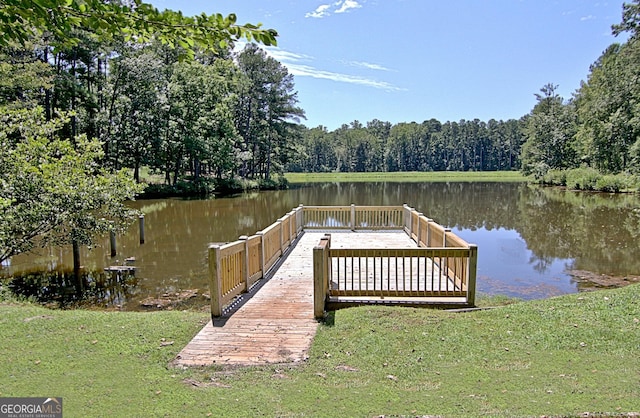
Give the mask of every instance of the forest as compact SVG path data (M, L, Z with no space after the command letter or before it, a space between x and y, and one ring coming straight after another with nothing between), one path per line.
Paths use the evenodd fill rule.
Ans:
M486 122L476 119L472 121L446 122L431 119L420 123L413 122L394 124L373 119L364 126L356 120L329 133L323 126L310 129L305 128L298 146L301 151L285 165L288 172L386 172L409 171L481 171L516 170L520 168L520 154L524 137L522 131L523 122L518 120L498 121L492 119Z
M281 167L278 163L286 158L287 144L293 141L299 129L294 121L305 113L296 105L293 78L284 67L251 42L233 58L228 50L215 53L200 53L192 60L185 60L180 50L153 41L141 46L136 43L111 41L105 44L81 36L78 45L65 49L54 49L40 40L32 40L30 45L18 47L8 46L0 49L2 85L0 91L3 103L41 109L47 121L58 115L68 114L70 118L58 134L71 138L81 135L99 139L105 152L99 163L103 166L112 169L130 168L135 181L140 181L140 170L143 166L162 175L166 183L174 185L187 176L196 181L204 173L217 177L268 178Z
M636 185L640 166L640 0L624 4L621 22L612 26L614 35L625 34L627 41L609 46L592 64L588 76L568 99L559 96L553 83L541 86L534 109L517 120L481 120L439 121L426 115L424 121L393 124L377 119L363 123L355 120L332 131L322 126L304 126L305 113L299 104L293 75L259 46L276 44L277 31L256 25L237 25L235 15L187 17L178 12L160 11L138 0L128 2L93 0L3 0L0 9L0 171L3 185L0 195L0 261L33 247L36 236L46 242L90 243L93 232L120 229L132 215L123 202L155 187L171 191L186 190L188 194L202 194L249 187L278 187L284 185L283 172L490 171L519 170L540 180L580 188L618 191ZM152 175L158 185L140 184ZM597 187L600 176L614 176Z
M233 42L213 50L187 49L173 43L163 43L153 37L142 43L129 40L125 33L98 39L88 30L75 29L74 44L55 43L57 34L46 32L25 38L22 42L6 42L0 48L0 104L40 109L45 119L69 115L59 135L71 138L81 135L100 140L104 152L98 164L112 170L127 168L138 183L142 167L160 176L166 185L197 181L202 178L267 180L286 171L303 172L470 171L518 170L541 177L550 170L590 167L607 174L640 172L639 108L640 90L638 81L640 50L637 40L638 1L624 5L623 22L612 27L614 34L629 33L627 42L611 45L591 66L589 76L568 100L555 94L557 86L551 83L541 87L535 108L517 120L481 120L439 121L425 115L424 121L393 124L377 119L363 123L355 120L335 130L304 126L304 110L299 106L293 77L286 68L253 42L240 49L232 49Z

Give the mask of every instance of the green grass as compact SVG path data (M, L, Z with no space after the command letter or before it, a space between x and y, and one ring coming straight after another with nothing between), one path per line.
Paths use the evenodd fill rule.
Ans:
M295 367L282 366L224 369L220 367L181 370L166 366L207 320L207 312L170 312L136 313L50 310L26 303L0 303L0 351L3 355L0 371L0 396L62 396L65 417L204 416L246 417L263 416L411 416L427 414L455 417L502 416L578 416L586 411L613 414L640 412L640 306L637 301L640 284L626 288L571 295L541 301L519 302L489 310L461 313L421 309L368 306L337 311L319 329L306 364ZM487 304L497 304L502 300L488 298Z
M519 172L513 171L493 171L491 172L396 172L372 173L286 173L285 177L291 184L300 183L327 182L445 182L450 181L469 182L473 181L502 182L524 182L529 180Z

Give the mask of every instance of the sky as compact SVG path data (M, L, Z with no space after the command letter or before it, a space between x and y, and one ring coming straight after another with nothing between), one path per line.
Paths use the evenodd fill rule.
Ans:
M357 120L364 125L375 119L396 124L402 122L421 122L434 118L441 122L479 119L483 121L517 119L529 113L536 104L535 94L548 82L558 86L557 93L569 100L589 73L589 68L610 44L625 41L624 36L616 38L611 33L611 25L621 22L623 1L568 0L227 0L150 0L157 9L181 10L185 16L206 13L236 14L240 23L259 23L278 32L278 47L265 48L268 54L283 64L294 77L299 107L305 110L306 120L300 121L310 129L321 125L331 131Z

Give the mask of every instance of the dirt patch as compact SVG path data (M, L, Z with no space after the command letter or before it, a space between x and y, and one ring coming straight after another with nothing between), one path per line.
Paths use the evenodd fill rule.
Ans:
M50 320L54 318L53 316L47 315L40 315L38 316L26 318L22 321L25 322L30 322L34 320L44 319L46 320Z
M195 387L212 387L227 388L231 388L231 386L217 381L212 380L207 382L202 382L195 379L189 378L183 380L183 383Z
M617 276L597 273L581 270L568 270L567 272L579 285L579 289L582 291L586 291L607 288L617 288L640 282L640 276L634 275Z

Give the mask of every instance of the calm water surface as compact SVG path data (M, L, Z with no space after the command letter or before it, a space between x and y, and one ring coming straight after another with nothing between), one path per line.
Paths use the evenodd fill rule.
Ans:
M541 298L579 291L580 284L573 281L567 270L583 270L607 274L640 274L640 201L638 196L578 193L530 186L520 183L329 183L304 186L282 191L248 193L234 197L205 200L149 200L134 202L133 206L145 213L146 243L140 246L137 223L127 235L118 237L118 257L110 258L108 237L101 239L96 247L82 251L82 265L88 270L100 271L107 266L123 264L126 258L135 258L135 285L101 294L101 305L119 305L122 309L137 310L145 298L193 289L208 292L206 250L209 243L234 241L239 235L251 235L267 226L299 204L314 205L398 205L406 203L443 225L449 227L468 242L477 244L479 248L478 273L478 291L491 294L505 294L526 299ZM4 268L5 274L34 269L71 268L71 248L57 248L15 258ZM203 298L195 298L194 303L207 304Z

